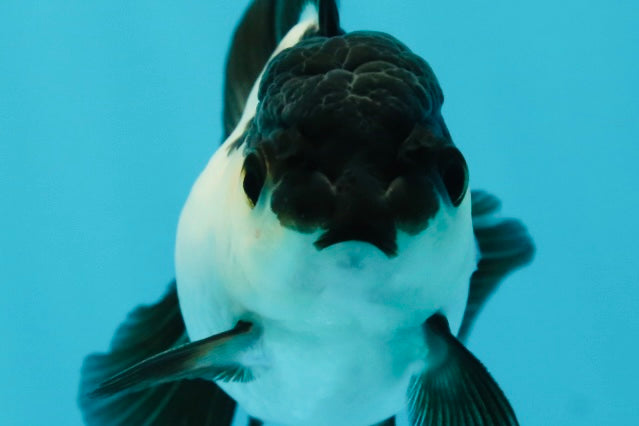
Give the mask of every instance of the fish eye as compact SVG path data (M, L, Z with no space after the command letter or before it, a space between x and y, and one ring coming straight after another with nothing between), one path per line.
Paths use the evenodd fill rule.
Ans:
M466 162L463 156L457 148L449 148L444 151L442 160L440 163L440 174L444 185L446 189L452 204L456 207L460 205L466 193L468 184L468 170Z
M243 183L243 188L252 208L256 205L265 182L265 165L259 156L254 153L250 153L245 159L243 167L244 174Z

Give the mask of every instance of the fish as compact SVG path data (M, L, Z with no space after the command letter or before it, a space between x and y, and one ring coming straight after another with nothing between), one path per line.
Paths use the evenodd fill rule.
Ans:
M500 217L500 200L488 192L470 189L469 168L442 118L443 92L429 64L389 33L343 30L336 1L253 0L234 32L226 67L223 122L224 140L198 177L188 197L178 223L175 254L176 278L158 303L135 308L117 330L107 352L87 355L82 366L78 400L86 425L231 425L239 405L250 415L250 425L394 425L398 414L407 410L411 425L518 425L516 414L494 378L464 344L480 310L506 276L533 260L535 246L525 226L517 219Z

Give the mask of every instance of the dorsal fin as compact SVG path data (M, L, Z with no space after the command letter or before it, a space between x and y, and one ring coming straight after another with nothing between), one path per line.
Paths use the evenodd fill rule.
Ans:
M337 4L335 0L319 0L319 29L320 27L319 35L327 37L332 37L338 35L343 34L343 31L340 27L340 22Z
M254 0L247 9L235 31L227 59L224 95L224 140L230 135L241 118L247 99L255 81L280 42L292 27L297 24L308 6L318 8L318 13L327 33L333 35L339 31L339 19L335 0Z

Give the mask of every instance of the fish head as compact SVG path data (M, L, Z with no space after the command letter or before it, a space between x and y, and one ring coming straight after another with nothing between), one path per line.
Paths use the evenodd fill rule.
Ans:
M443 94L435 76L428 64L391 35L374 32L355 32L333 37L309 37L271 58L254 89L253 113L245 111L241 132L235 131L210 163L200 180L219 182L205 187L218 188L218 195L212 198L215 189L206 189L210 202L201 206L200 211L208 211L206 221L215 216L217 222L206 231L215 242L217 269L233 269L231 281L245 283L232 288L238 299L260 301L262 311L297 293L311 298L325 291L333 280L347 280L355 298L359 289L373 284L405 290L407 285L427 291L424 279L457 292L446 283L451 280L467 283L475 264L470 206L469 175L465 158L454 145L441 114ZM436 297L432 299L433 309L440 305ZM404 291L402 297L411 297L411 291ZM253 297L259 291L269 296ZM398 299L398 305L409 303Z
M454 146L441 114L442 92L434 74L428 64L393 37L383 33L357 32L330 38L312 37L282 52L271 61L262 78L258 94L259 104L244 136L234 148L243 151L242 188L250 208L255 208L263 200L268 200L268 214L274 214L281 226L302 234L321 232L313 244L318 251L346 241L362 241L370 244L390 258L398 256L397 232L416 236L427 230L438 214L459 208L468 193L468 168L462 153Z

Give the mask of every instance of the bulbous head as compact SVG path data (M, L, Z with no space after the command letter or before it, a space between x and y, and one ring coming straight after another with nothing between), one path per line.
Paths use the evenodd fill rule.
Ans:
M343 241L356 240L371 243L388 256L398 255L397 230L413 236L426 229L443 202L458 207L467 193L468 171L463 155L454 146L440 113L443 96L435 76L427 63L394 38L386 34L373 32L356 32L329 38L313 36L280 53L269 64L260 83L256 113L245 132L231 147L243 151L243 189L251 206L255 206L266 192L270 194L270 208L283 226L303 233L322 232L314 243L319 250Z

